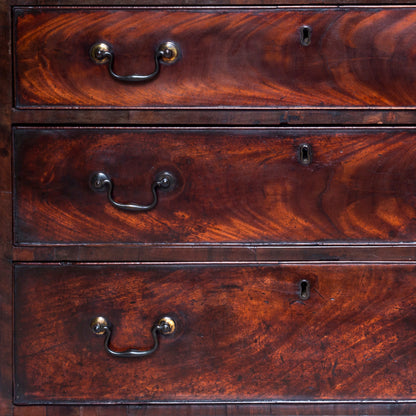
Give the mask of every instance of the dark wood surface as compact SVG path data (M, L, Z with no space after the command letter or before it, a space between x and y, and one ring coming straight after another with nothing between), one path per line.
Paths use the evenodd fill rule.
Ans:
M100 262L113 261L174 262L195 262L208 261L219 262L260 261L268 262L273 261L373 261L408 261L416 258L416 244L410 244L353 244L299 244L293 245L279 244L199 244L168 245L164 244L105 244L34 246L25 246L15 247L13 251L13 260L22 262L33 261L67 262L88 261Z
M0 57L0 127L1 155L0 159L1 179L0 209L2 225L0 235L1 240L0 309L0 416L122 416L145 416L276 415L416 415L416 403L345 403L272 405L268 404L248 405L191 405L187 404L171 406L162 405L84 406L12 406L12 296L11 258L18 260L53 261L84 260L125 260L162 261L193 260L190 248L178 247L174 248L143 246L120 247L116 245L92 246L19 247L12 250L10 162L10 124L113 125L117 123L123 124L178 125L305 125L406 125L415 125L416 112L412 110L370 108L363 110L352 110L347 108L311 110L307 109L241 111L237 110L165 110L161 111L143 110L92 110L86 111L50 109L29 111L13 108L11 57L12 46L10 25L12 21L10 6L57 5L87 6L86 2L78 0L0 0L0 35L3 47ZM287 247L265 246L237 248L229 248L221 252L218 247L196 246L195 259L202 261L209 259L224 260L251 260L256 257L267 260L286 259L300 261L304 259L320 260L394 260L403 261L416 259L414 246L392 246L387 244L380 247L362 245L353 247L344 246L326 247ZM308 0L307 5L338 4L375 4L374 0ZM201 5L200 0L148 0L145 5ZM96 0L88 4L100 6L129 5L138 6L137 0ZM253 5L252 0L204 0L205 5ZM378 0L377 4L392 5L414 5L414 0ZM254 4L276 6L275 0L258 0ZM299 4L299 0L282 0L277 5Z
M339 125L405 125L412 126L416 124L416 110L376 110L372 109L360 110L341 109L311 110L300 110L296 109L284 110L239 110L235 109L195 110L92 110L85 111L48 109L46 110L32 109L28 111L14 108L11 115L13 124L18 125L23 124L54 125L58 123L66 125L86 125L90 124L104 126L113 126L116 122L122 125L135 125L140 124L145 125L180 126L217 126L221 125L244 126L260 125L264 126Z
M412 264L358 264L287 264L268 266L172 265L168 266L134 265L17 265L15 269L15 399L18 403L67 402L141 402L303 400L407 400L416 398L415 360L416 352L416 266ZM92 334L89 323L97 316L105 316L113 325L112 347L117 350L128 348L148 349L152 344L150 329L164 315L172 316L177 322L177 333L161 338L158 350L151 356L133 359L110 357L103 349L103 338ZM299 295L299 284L304 278L310 283L310 299L302 300Z
M14 130L15 188L15 240L16 244L113 243L129 243L278 242L413 242L416 236L416 201L415 130L402 128L392 129L206 129L22 129ZM119 209L110 205L104 192L93 192L89 185L90 176L101 171L109 175L114 185L113 196L117 202L147 204L152 200L151 185L159 172L170 171L176 178L176 186L170 191L159 190L159 203L152 211L138 213ZM299 163L299 146L304 143L311 145L312 161L308 166Z
M95 0L87 3L85 0L2 0L3 6L47 6L51 7L72 6L82 7L89 6L116 6L120 7L125 6L139 6L137 5L162 7L171 6L195 6L200 7L204 5L213 6L230 6L234 7L257 6L278 7L289 5L296 7L328 5L330 6L335 5L367 5L371 6L384 5L392 5L410 7L414 4L414 0L306 0L302 1L296 0L255 0L205 0L202 4L200 0L148 0L139 4L136 0Z
M14 416L174 416L269 416L308 416L323 415L327 416L372 415L386 416L397 415L414 415L416 407L414 404L391 403L387 404L382 403L340 404L279 404L278 406L269 404L258 405L236 404L186 405L176 405L172 406L160 405L147 405L101 406L31 406L15 407Z
M0 37L3 47L0 56L0 173L0 281L0 416L8 416L12 415L12 340L12 269L11 265L12 251L12 229L11 176L11 127L10 123L12 107L12 92L11 35L10 27L11 17L10 8L5 0L0 0Z
M416 8L307 8L277 10L247 9L132 9L66 9L16 8L16 107L105 107L158 108L215 107L276 108L289 107L312 108L339 107L415 107L416 81L412 58L416 50L416 34L410 28L416 24ZM122 75L152 73L154 49L164 40L173 40L181 46L182 57L177 63L163 66L157 79L144 83L125 83L112 80L105 65L97 65L91 61L88 50L97 41L106 41L114 48L115 72ZM305 25L312 27L312 40L309 46L301 46L300 28Z

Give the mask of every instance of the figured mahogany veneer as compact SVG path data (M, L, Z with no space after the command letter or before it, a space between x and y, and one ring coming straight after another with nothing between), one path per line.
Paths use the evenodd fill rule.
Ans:
M415 0L103 0L0 0L0 38L4 49L0 57L0 223L0 416L241 416L416 415L416 9ZM162 41L174 41L180 46L181 58L172 65L162 64L160 74L151 82L132 84L112 80L105 65L97 65L89 58L90 47L99 40L109 42L115 54L114 71L120 75L149 74L154 68L154 52ZM152 345L151 326L165 315L175 318L178 330L174 335L162 337L156 353L138 360L113 358L104 350L104 339L91 332L90 323L98 316L105 316L113 326L112 348L118 351L128 348L149 349ZM173 190L158 189L159 202L151 212L127 212L111 207L105 193L93 192L89 183L92 172L105 171L114 183L113 196L117 202L147 204L152 200L151 184L160 171L169 171L177 178ZM310 145L312 161L300 160L299 146Z
M292 107L312 108L335 107L415 107L416 75L414 69L414 59L416 52L416 8L365 7L287 8L169 8L159 9L137 8L120 9L106 8L15 8L15 32L16 107L109 107L173 108L196 107L222 108L233 107L273 108ZM115 71L121 75L152 73L154 66L154 50L165 40L175 41L181 47L182 57L177 63L163 66L159 77L151 82L135 84L118 82L111 78L105 65L97 65L89 58L89 48L98 41L106 41L113 47L115 58ZM301 45L302 26L311 27L311 43L307 46Z
M15 268L15 397L16 403L104 402L248 401L253 400L416 400L416 264L353 265L303 264L221 266L217 265L53 265L17 264ZM146 349L152 345L150 330L154 322L166 314L175 318L178 328L174 336L161 336L159 349L146 358L114 358L104 351L103 338L91 333L90 322L97 316L104 315L113 325L112 347L117 350L132 348ZM304 278L310 283L310 299L300 300L299 284Z
M123 128L119 129L69 128L63 129L19 128L14 130L14 158L15 242L19 244L48 243L132 243L253 242L382 241L411 242L416 239L416 164L415 129L407 128L249 129ZM108 202L106 193L94 192L89 185L91 174L101 171L109 175L114 185L113 196L117 202L146 204L152 201L151 185L159 172L169 171L176 177L176 185L172 191L159 190L159 203L149 212L131 212L115 208ZM299 160L299 146L308 143L312 151L311 164L303 165Z

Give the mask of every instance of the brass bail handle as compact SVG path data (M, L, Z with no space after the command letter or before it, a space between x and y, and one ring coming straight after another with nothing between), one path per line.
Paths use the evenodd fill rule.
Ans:
M90 188L95 191L107 191L107 197L109 202L115 207L119 209L131 211L147 211L152 209L157 205L158 201L157 188L161 188L170 191L175 185L175 178L171 173L167 172L158 173L156 180L152 184L151 189L153 197L153 201L149 204L145 205L141 205L134 203L125 204L115 201L112 195L113 183L109 176L103 172L97 172L90 176Z
M114 53L110 45L105 42L98 42L91 46L89 54L93 62L97 64L104 64L108 63L108 71L113 78L120 81L133 82L147 81L156 77L160 71L160 62L171 64L175 63L180 57L180 51L179 46L174 42L168 41L160 44L156 50L154 55L155 67L154 71L147 75L140 75L136 74L130 75L120 75L115 73L113 68L114 62Z
M151 332L154 344L153 347L148 350L129 349L122 351L115 351L110 346L110 341L112 333L111 326L105 317L98 316L91 322L90 327L94 334L101 336L105 335L104 344L105 351L115 357L131 358L147 356L155 352L159 345L158 334L165 335L172 335L176 330L176 322L170 317L166 316L157 321L153 326Z

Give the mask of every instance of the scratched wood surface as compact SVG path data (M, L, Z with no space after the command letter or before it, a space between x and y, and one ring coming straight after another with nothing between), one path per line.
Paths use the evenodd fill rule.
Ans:
M264 108L298 107L306 108L341 107L415 107L416 77L413 59L416 52L416 8L312 8L268 10L259 8L235 9L201 8L152 10L144 9L71 9L15 8L16 106L21 107L57 106L76 107L182 108L191 107L223 108L227 107ZM89 59L89 49L96 41L105 41L113 46L115 57L115 71L121 75L152 73L154 66L153 54L159 43L167 40L177 41L182 51L182 59L173 65L163 65L160 75L153 81L134 85L112 80L105 65L96 65ZM300 27L309 25L313 31L309 47L301 44Z
M158 129L96 129L92 128L70 129L19 128L14 131L14 158L15 242L19 244L46 243L153 243L250 242L414 242L416 235L416 165L415 130L402 128L392 129L375 128L363 129ZM159 190L159 202L152 211L136 213L115 208L109 203L105 192L94 192L89 185L91 174L101 171L107 173L113 181L113 197L117 202L147 204L152 200L151 185L160 171L169 171L176 177L176 185L172 191ZM305 142L312 147L312 161L308 166L299 163L299 146Z
M335 400L416 399L416 284L414 264L395 265L319 264L256 266L180 265L160 266L142 265L18 265L15 269L15 399L17 403L190 401ZM148 349L153 345L149 329L163 315L171 316L177 321L178 331L171 336L161 336L159 349L151 356L133 359L110 357L104 349L103 338L91 333L90 322L97 316L105 316L113 325L112 347L117 350L128 348ZM310 283L310 298L302 301L299 296L299 284L304 278Z

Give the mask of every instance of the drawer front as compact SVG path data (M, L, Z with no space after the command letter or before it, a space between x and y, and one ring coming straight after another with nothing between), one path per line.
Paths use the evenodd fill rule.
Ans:
M15 399L17 403L104 402L133 402L308 400L415 400L416 396L416 269L414 264L355 265L337 264L247 266L191 265L68 265L23 265L15 266ZM141 357L114 357L104 350L104 337L93 334L90 325L98 316L105 318L113 326L108 347L118 352L130 348L149 351L154 345L150 329L162 317L169 317L177 324L173 334L156 336L159 344L154 353ZM308 282L309 296L301 295L302 282Z
M342 129L179 129L175 128L97 129L92 128L64 129L19 128L14 130L14 194L15 210L14 227L16 244L95 243L124 243L313 242L413 242L416 236L416 153L414 129ZM137 212L116 207L109 202L108 195L117 203L155 204L153 209ZM91 180L98 173L106 173L112 185L111 193L107 185L98 192ZM172 174L171 187L158 186L153 197L152 188L159 176L166 172Z
M150 9L138 8L119 9L30 7L15 9L15 32L16 103L18 107L55 106L169 108L182 107L239 107L270 108L299 107L304 108L343 107L414 107L416 94L415 56L416 52L416 8L366 7L284 8L179 8ZM148 82L126 82L113 79L108 70L108 64L97 65L89 56L92 45L104 42L110 47L113 55L113 70L116 75L149 75L156 70L155 54L160 44L172 40L178 47L178 60L173 63L162 61L158 75Z

